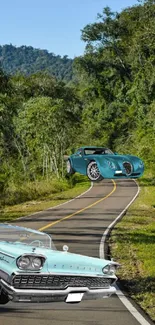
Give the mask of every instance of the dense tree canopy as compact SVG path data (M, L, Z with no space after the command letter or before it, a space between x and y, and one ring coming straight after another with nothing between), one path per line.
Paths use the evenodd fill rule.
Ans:
M120 13L113 13L108 7L103 10L102 14L98 15L98 21L85 27L82 32L82 38L86 43L86 54L82 57L76 59L76 68L87 82L87 88L83 87L84 98L88 95L90 103L87 101L83 113L85 127L87 123L89 133L88 138L92 141L98 141L100 139L118 150L129 151L135 152L141 156L147 161L148 157L153 164L155 157L155 142L154 113L155 87L155 0L142 2L138 5L126 9Z

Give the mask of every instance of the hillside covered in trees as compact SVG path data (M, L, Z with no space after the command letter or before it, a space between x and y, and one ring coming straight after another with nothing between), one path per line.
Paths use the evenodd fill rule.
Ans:
M68 58L67 55L63 57L50 53L46 50L36 49L31 46L24 46L16 47L10 44L8 45L0 46L0 61L2 69L8 74L12 75L17 73L21 73L25 75L29 75L35 73L39 71L45 71L60 80L68 81L72 80L73 75L72 70L72 66L73 60Z

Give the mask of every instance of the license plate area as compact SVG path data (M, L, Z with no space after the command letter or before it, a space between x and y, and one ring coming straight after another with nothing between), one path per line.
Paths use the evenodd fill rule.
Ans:
M74 293L69 293L65 301L67 303L77 303L81 302L82 298L83 298L84 292L80 293L76 293L78 292Z

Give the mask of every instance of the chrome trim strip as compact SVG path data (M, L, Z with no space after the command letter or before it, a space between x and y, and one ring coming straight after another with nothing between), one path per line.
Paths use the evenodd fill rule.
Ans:
M10 254L8 254L2 251L0 251L0 254L2 254L9 257L16 259L16 257Z
M56 276L58 275L63 276L67 276L88 277L107 278L105 279L109 278L112 279L116 279L116 275L115 274L111 274L109 275L107 274L99 275L92 274L88 273L90 274L70 273L62 272L64 273L52 272L52 273L50 272L44 273L36 271L35 273L31 273L30 271L26 273L17 271L15 271L13 275L13 276L17 275L30 276L34 276L32 275L36 276L37 274L41 276L49 276L56 275Z

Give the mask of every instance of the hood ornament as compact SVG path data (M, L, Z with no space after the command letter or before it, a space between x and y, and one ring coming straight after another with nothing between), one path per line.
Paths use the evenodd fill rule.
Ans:
M67 253L67 252L69 248L67 245L63 245L63 251Z

